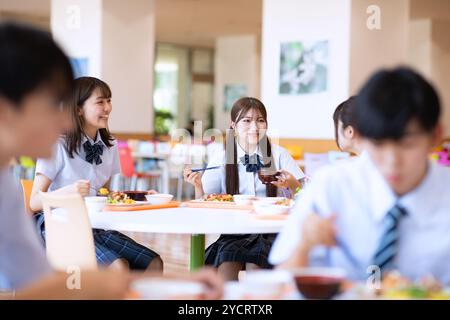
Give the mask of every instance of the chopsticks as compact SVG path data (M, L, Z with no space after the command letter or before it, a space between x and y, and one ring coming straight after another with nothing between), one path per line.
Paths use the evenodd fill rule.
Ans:
M361 270L361 266L348 247L339 237L336 237L335 239L337 247L338 246L349 261L356 269Z
M221 167L222 166L216 166L212 167L197 169L191 169L192 172L199 172L208 170L217 169Z

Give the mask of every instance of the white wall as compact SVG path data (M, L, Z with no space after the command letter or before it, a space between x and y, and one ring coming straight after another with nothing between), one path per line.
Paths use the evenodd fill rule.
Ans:
M102 8L102 0L51 0L51 30L54 38L63 48L70 57L75 58L88 58L88 74L99 78L101 74L101 36Z
M51 27L53 35L66 51L70 57L79 58L88 58L88 75L100 78L109 84L112 90L113 111L110 120L110 131L117 133L151 133L153 129L153 111L152 107L153 77L154 45L155 41L154 12L154 0L133 0L132 6L127 2L119 0L53 0L51 4Z
M121 0L103 0L102 47L102 77L111 87L113 95L113 110L110 120L110 131L121 133L151 133L153 129L153 107L152 109L154 47L155 39L155 21L153 0L133 0L131 4Z
M263 0L263 11L262 54L261 64L262 68L261 90L262 100L268 109L269 119L269 127L273 133L286 138L318 138L331 139L335 136L331 117L336 106L348 97L349 87L349 57L350 39L351 5L350 0L318 0L314 1L304 0ZM329 40L329 47L328 92L324 93L304 95L279 95L280 42L294 42L303 40Z
M351 19L352 25L351 30L350 69L350 93L355 94L371 74L375 71L381 68L388 68L406 64L408 60L409 13L409 0L352 0ZM380 9L380 29L371 29L367 28L367 20L372 14L367 14L367 8L374 5Z
M409 26L409 33L410 35L409 39L408 60L411 65L428 77L431 76L431 19L419 19L410 21Z
M432 20L432 34L431 38L432 42L431 56L432 72L432 80L439 93L442 107L442 119L445 129L444 133L446 137L450 137L450 36L449 38L450 30L450 20Z
M225 130L229 127L230 119L230 112L223 112L224 102L224 89L226 84L243 84L247 86L247 96L257 96L258 86L257 81L258 71L257 41L256 36L252 35L243 35L239 36L233 36L221 37L216 40L215 55L215 77L214 84L215 90L214 94L215 108L215 127L221 130Z

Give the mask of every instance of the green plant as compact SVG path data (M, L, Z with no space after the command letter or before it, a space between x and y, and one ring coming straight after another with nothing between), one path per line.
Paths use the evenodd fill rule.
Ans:
M214 105L210 105L209 109L208 110L208 125L206 129L210 129L214 127L214 112L215 110Z
M174 117L172 113L170 111L162 110L155 110L154 115L154 126L155 124L154 130L156 135L165 135L169 134L170 129L173 122Z

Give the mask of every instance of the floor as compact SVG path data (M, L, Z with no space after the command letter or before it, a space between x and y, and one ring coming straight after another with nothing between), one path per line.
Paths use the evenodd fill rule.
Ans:
M160 254L164 262L164 274L173 274L189 271L189 259L190 239L190 235L168 234L133 233L125 233L139 243L152 249ZM207 246L218 238L219 235L208 235L206 238L206 246Z

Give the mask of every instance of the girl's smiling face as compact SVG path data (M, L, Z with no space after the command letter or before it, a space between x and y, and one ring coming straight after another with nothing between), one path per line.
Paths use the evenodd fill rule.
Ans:
M247 145L252 146L257 145L262 138L265 134L267 129L267 121L259 111L255 108L251 108L245 115L238 117L238 121L236 123L232 122L232 126L236 131L238 138L239 144L242 146Z
M80 114L84 117L84 126L86 130L93 129L97 130L107 128L109 116L112 110L111 97L107 97L103 95L101 90L98 88L93 91L93 92L89 98L85 102L80 110Z

